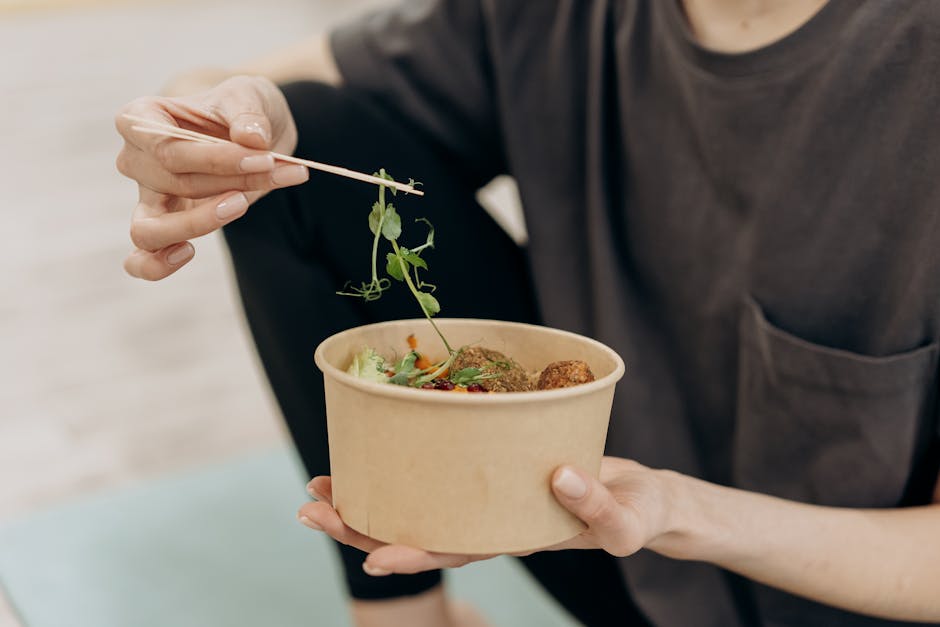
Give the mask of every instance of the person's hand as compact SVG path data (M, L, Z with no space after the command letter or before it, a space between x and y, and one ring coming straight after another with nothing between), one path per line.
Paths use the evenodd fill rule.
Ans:
M602 463L599 480L577 468L561 467L553 474L552 487L558 501L588 525L587 529L568 541L538 550L585 549L602 549L616 556L626 556L655 543L669 532L667 500L669 493L663 471L655 471L632 461L606 456ZM366 573L377 576L395 573L407 574L440 568L452 568L495 556L434 553L401 545L390 545L368 537L346 526L332 506L331 477L320 476L308 483L308 492L319 501L303 505L297 514L301 522L311 528L324 531L336 540L370 553L363 566Z
M118 171L139 183L139 201L133 212L130 234L135 248L123 265L130 275L149 280L159 280L175 272L192 258L195 251L189 240L210 233L243 215L250 204L272 189L304 183L310 175L304 166L276 163L269 151L291 154L296 147L297 131L286 101L281 91L269 80L259 77L236 76L201 94L176 98L152 97L138 99L124 106L117 114L115 124L125 143L117 159ZM228 139L240 145L206 144L145 134L131 129L136 123L122 116L126 113Z

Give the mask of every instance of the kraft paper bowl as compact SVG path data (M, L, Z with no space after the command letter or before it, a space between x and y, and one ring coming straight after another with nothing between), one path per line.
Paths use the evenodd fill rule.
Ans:
M440 341L426 319L383 322L354 328L329 337L315 351L315 363L324 372L334 505L347 526L381 541L409 545L432 551L475 554L528 551L552 545L577 535L585 526L556 502L549 481L556 467L570 463L597 475L603 453L615 385L624 373L624 363L614 351L593 339L545 327L498 321L466 319L435 320L452 346L479 345L505 353L532 373L557 360L584 360L597 377L592 383L556 390L510 393L466 394L417 389L362 380L344 372L363 346L372 346L387 359L407 351L406 337L415 334L419 350L433 359L446 355Z

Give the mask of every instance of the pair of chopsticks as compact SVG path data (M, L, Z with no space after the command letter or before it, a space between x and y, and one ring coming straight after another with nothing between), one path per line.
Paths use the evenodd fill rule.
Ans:
M375 176L336 166L273 152L271 152L272 157L277 160L302 165L312 169L329 173L361 181L393 188L411 194L423 196L424 192L409 184L392 181ZM204 143L227 144L235 144L227 140L153 120L125 113L123 117L139 124L132 126L133 130L146 134Z

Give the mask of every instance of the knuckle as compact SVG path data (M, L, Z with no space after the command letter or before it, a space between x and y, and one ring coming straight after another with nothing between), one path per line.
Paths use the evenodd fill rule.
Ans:
M152 251L157 248L154 244L151 230L142 220L136 220L131 223L129 234L132 242L138 249Z
M174 177L177 195L187 198L193 198L197 197L198 184L195 175L192 173L181 173Z
M585 515L587 521L607 526L606 525L614 521L617 515L618 507L612 498L595 498L587 504Z
M147 102L148 98L144 97L138 97L126 103L117 110L114 118L116 126L120 129L124 114L132 114L141 110L147 107Z
M626 557L634 553L633 547L627 541L617 541L605 545L604 550L612 555L616 557Z
M153 156L160 165L165 169L173 173L174 161L175 161L173 153L174 152L171 141L164 140L155 143L152 150Z
M244 191L257 190L270 188L273 184L270 173L263 173L259 174L247 174L242 176L242 185L241 190Z
M225 155L213 151L209 153L206 159L207 170L211 173L221 175L227 174L233 171L233 167L229 163L230 159Z
M262 97L270 94L275 91L279 91L275 83L265 76L253 76L253 86Z
M130 160L127 151L126 145L118 154L115 161L115 165L118 172L126 177L131 178Z
M214 230L215 226L214 222L210 223L205 212L193 211L188 211L184 213L183 226L185 230L184 239L189 239L206 234Z
M137 115L153 109L157 106L158 98L153 96L143 96L134 99L128 102L117 111L114 118L115 124L120 133L122 129L129 129L131 124L122 117L126 114Z

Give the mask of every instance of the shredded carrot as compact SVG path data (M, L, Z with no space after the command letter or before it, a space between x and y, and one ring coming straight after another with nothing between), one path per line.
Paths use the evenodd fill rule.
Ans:
M456 386L451 390L449 391L454 392L458 392L467 393L468 391L466 387L462 386Z
M412 334L407 337L407 341L409 346L412 350L416 350L418 344L417 340L413 334Z
M419 354L419 355L415 362L415 367L421 370L426 370L432 367L432 362L428 358L424 356Z

